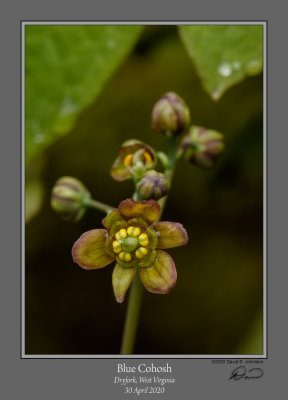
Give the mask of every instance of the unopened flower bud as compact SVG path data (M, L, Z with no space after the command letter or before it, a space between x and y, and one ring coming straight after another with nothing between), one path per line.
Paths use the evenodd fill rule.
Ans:
M190 123L190 114L189 109L183 99L173 92L169 92L165 94L160 99L155 105L152 112L152 129L159 133L168 134L175 136L180 134L184 132L189 127Z
M212 168L218 159L224 149L223 136L221 133L213 130L209 130L205 128L196 126L192 126L189 131L184 137L180 144L179 149L182 153L184 159L185 159L191 163L199 166L206 169Z
M145 172L145 166L143 162L139 161L137 161L133 167L130 169L133 171L133 175L134 175L136 179L141 179L143 176Z
M89 192L85 186L81 182L75 178L71 177L61 177L56 183L52 190L51 202L51 206L55 212L59 214L61 218L67 221L75 222L82 218L85 212L86 208L85 201L89 199L91 196Z
M168 179L164 174L156 172L155 169L147 172L144 176L139 182L137 187L142 200L155 199L155 200L159 199L167 194L170 188L170 183Z

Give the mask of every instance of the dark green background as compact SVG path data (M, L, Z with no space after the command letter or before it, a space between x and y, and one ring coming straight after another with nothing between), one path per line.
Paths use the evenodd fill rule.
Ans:
M117 183L109 175L109 168L116 157L120 144L126 139L135 138L145 141L158 150L166 148L164 137L150 130L150 116L153 105L164 92L174 90L185 99L191 110L192 123L221 131L225 136L226 149L216 168L209 172L198 169L183 162L179 163L163 219L184 223L189 235L189 242L186 246L169 250L175 261L178 273L178 282L169 295L156 295L145 292L135 352L141 354L261 354L262 333L262 214L263 142L262 75L249 78L232 88L216 103L204 91L174 27L148 27L134 50L106 86L95 102L80 115L72 132L57 142L45 152L43 163L43 176L46 190L43 209L26 227L26 354L119 354L120 343L127 301L120 305L114 299L111 282L112 265L97 271L84 271L72 262L71 249L73 244L84 231L101 227L101 220L105 215L90 209L80 223L70 224L61 221L50 208L50 192L57 178L64 175L75 176L86 184L95 199L117 206L120 201L132 195L133 182ZM36 161L26 170L35 168Z

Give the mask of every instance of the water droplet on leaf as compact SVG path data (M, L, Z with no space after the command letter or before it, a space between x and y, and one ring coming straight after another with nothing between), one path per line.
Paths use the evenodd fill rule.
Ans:
M221 96L221 92L219 90L215 90L214 92L213 90L212 97L214 100L218 100L220 97Z
M233 64L233 69L236 71L240 70L242 66L240 62L238 61L234 61Z
M218 72L221 76L226 77L230 76L233 71L232 65L231 64L227 62L222 62L218 68Z
M76 112L78 108L77 104L76 104L69 98L67 97L63 99L61 106L60 112L61 116L66 116L72 114Z

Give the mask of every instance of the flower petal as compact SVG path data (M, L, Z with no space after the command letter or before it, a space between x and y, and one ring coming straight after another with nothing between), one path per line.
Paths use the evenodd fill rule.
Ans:
M121 215L118 209L114 209L111 213L106 216L102 221L102 224L106 227L109 232L110 236L113 237L120 229L125 228L126 228L127 224L127 223Z
M162 249L172 248L184 245L188 242L188 236L186 231L182 224L166 221L162 221L154 225L153 228L159 235L158 239L157 248Z
M73 261L81 267L85 269L95 269L102 268L111 263L115 259L106 253L105 248L105 244L107 237L107 231L104 229L95 229L86 232L80 236L80 237L74 244L72 249L72 253Z
M124 261L121 260L117 254L116 256L116 260L118 264L124 268L129 268L135 266L136 266L137 262L137 258L135 261L135 257L133 256L132 255L132 260L130 262Z
M133 176L132 175L128 168L124 165L122 157L118 156L116 160L114 162L110 170L110 174L112 177L114 179L118 181L123 181L131 178Z
M167 253L161 250L157 250L157 256L155 262L151 267L143 268L139 268L139 272L140 278L143 284L147 290L153 293L162 294L166 294L175 286L177 278L177 273L174 262L171 256Z
M135 275L136 270L136 266L129 268L122 267L118 264L117 263L113 271L112 277L112 281L113 289L116 300L118 303L122 303L125 297L125 295L133 280Z
M154 250L152 251L150 251L147 256L143 257L142 259L138 261L138 266L142 268L147 267L149 267L154 264L155 261L157 256L157 252Z
M135 201L132 199L128 199L123 201L119 204L119 210L122 216L127 220L134 218L142 218L150 224L154 222L158 218L160 214L160 206L155 200L151 200L143 202L139 201Z
M157 247L158 241L158 235L156 231L151 227L149 227L148 229L147 227L146 234L148 235L149 243L149 247L153 250Z
M105 228L110 229L115 222L120 222L124 221L124 220L120 213L118 209L114 209L111 213L106 216L102 221L102 225L103 224Z
M128 221L128 225L129 225L133 226L138 227L143 230L147 229L148 225L146 221L145 221L141 218L133 218L129 220Z

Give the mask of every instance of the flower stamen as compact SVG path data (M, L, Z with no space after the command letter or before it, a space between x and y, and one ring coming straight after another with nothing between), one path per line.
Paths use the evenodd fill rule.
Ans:
M131 167L133 163L133 154L129 154L124 158L123 163L125 167ZM143 161L145 164L149 164L153 161L151 156L146 150L143 154Z
M133 155L134 154L128 154L124 159L124 161L123 162L125 167L130 167L132 165Z
M147 256L148 251L147 249L143 247L139 247L136 251L135 254L138 259L142 259L146 254Z
M120 242L116 241L113 241L112 245L113 247L113 251L116 253L120 253L122 251L122 247Z
M124 229L119 230L115 235L115 237L117 240L121 240L126 238L127 237L127 233L126 229L122 228Z
M148 164L152 162L152 158L151 156L148 152L144 152L143 156L144 158L145 163Z
M145 247L148 246L149 242L148 237L148 235L144 233L142 234L138 237L138 240L140 245Z
M141 234L141 229L138 227L130 226L127 230L128 235L132 237L136 237L139 236L140 232Z
M119 254L119 258L121 261L130 262L132 258L132 257L130 253L122 252Z

